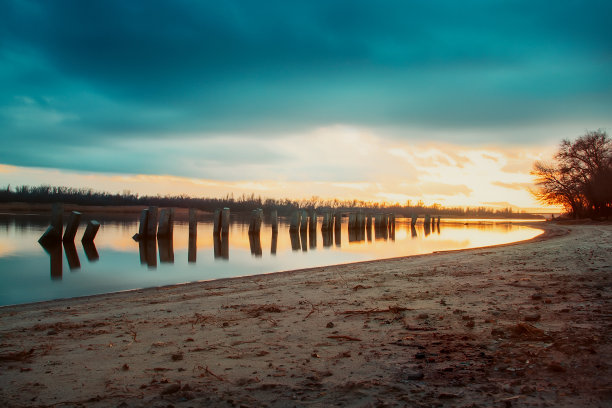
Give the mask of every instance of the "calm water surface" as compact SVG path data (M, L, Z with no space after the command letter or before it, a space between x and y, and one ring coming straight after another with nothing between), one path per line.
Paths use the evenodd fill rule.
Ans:
M188 224L176 222L173 240L152 240L145 244L133 241L132 237L138 230L137 222L103 221L94 246L84 247L79 240L85 227L81 225L74 245L63 245L45 249L36 242L48 225L50 217L15 215L0 215L0 305L24 303L188 282L258 274L311 267L428 253L436 251L469 248L525 240L538 235L543 231L511 223L507 220L443 220L439 228L427 229L419 222L415 229L411 229L409 219L398 218L394 234L381 234L373 230L360 236L349 234L345 218L340 235L323 235L319 227L314 235L291 235L286 220L281 219L278 235L274 236L270 225L264 224L259 238L249 237L247 221L233 215L228 240L213 239L211 221L205 221L198 224L197 240L188 240Z

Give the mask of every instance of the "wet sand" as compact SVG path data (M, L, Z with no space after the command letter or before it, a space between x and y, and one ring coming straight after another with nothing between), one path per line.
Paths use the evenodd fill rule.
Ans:
M0 405L11 407L52 406L122 407L271 406L446 406L455 407L610 406L612 402L612 379L609 371L612 358L612 224L564 225L538 223L546 234L529 241L515 244L175 286L0 308Z

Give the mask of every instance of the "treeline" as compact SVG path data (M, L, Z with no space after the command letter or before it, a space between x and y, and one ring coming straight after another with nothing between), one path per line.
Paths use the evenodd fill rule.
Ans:
M358 200L326 200L315 197L308 199L298 200L262 198L253 194L240 196L235 199L232 194L222 198L196 198L185 195L143 196L126 191L121 194L95 191L91 189L42 185L44 186L22 186L14 187L8 186L0 189L0 202L45 203L56 203L98 206L148 206L152 205L161 207L192 208L211 212L218 208L228 207L234 212L248 212L261 207L267 212L275 208L280 215L289 215L297 209L315 210L321 212L332 210L337 211L351 211L360 210L374 212L392 212L397 215L410 216L414 214L422 215L427 214L445 217L522 218L541 218L537 215L515 212L511 208L495 209L484 207L443 207L438 204L426 207L421 201L414 205L409 204L403 205L397 204L389 205Z

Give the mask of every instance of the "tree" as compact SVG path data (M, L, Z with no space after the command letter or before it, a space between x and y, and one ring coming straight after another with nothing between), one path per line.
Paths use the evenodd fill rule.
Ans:
M558 152L554 155L554 163L535 162L532 173L536 178L537 189L534 194L538 200L544 203L554 205L561 205L574 217L590 216L595 217L609 216L612 212L612 141L605 131L588 131L582 136L572 142L566 139L561 142Z

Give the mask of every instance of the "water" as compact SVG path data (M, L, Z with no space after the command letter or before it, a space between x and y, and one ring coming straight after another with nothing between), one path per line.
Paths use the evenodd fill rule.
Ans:
M17 304L189 282L267 273L279 271L427 253L500 244L528 239L540 234L541 230L520 226L505 220L443 220L439 228L427 229L419 222L414 230L410 228L410 219L398 218L394 234L369 233L359 237L349 234L345 218L339 235L323 235L319 226L316 235L290 235L287 220L281 219L278 234L274 237L270 225L264 223L259 239L248 236L248 221L233 216L228 240L213 239L211 220L198 223L197 240L189 241L187 223L175 223L173 239L138 243L130 237L139 230L137 221L104 220L93 246L83 246L79 240L86 226L80 225L74 245L62 245L45 249L36 242L48 225L49 217L16 215L2 215L0 219L0 305Z

